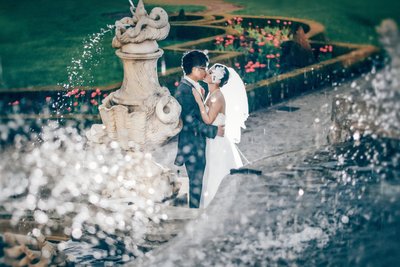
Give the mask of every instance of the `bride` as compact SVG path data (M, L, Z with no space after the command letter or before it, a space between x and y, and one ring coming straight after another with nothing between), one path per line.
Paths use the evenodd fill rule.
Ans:
M208 85L209 93L204 102L200 93L193 88L193 94L199 107L203 121L207 124L217 125L225 125L225 133L224 137L217 136L215 139L207 138L206 151L206 165L203 180L203 185L200 203L200 208L206 208L210 203L214 197L223 178L230 173L231 169L239 168L243 166L238 150L235 144L240 142L241 128L245 128L244 123L248 116L248 108L247 97L244 84L236 71L221 64L217 63L210 68L204 80Z

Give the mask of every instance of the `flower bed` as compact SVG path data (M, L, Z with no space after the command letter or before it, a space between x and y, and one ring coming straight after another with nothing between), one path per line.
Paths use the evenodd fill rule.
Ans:
M261 80L270 78L294 69L292 68L281 68L282 43L290 40L289 32L292 25L292 21L270 20L265 21L266 26L262 27L255 25L251 22L243 23L243 18L239 17L235 17L226 21L227 27L231 27L237 34L230 34L223 36L217 36L215 39L213 50L222 51L234 51L243 53L244 56L239 57L234 62L234 67L246 83L250 84ZM317 62L331 59L333 55L333 45L326 44L325 46L316 45L312 47L315 58Z

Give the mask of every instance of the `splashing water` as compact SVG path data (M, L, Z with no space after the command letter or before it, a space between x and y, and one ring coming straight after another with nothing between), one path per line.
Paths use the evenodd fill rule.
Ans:
M40 134L16 135L14 145L1 152L0 173L0 201L3 212L12 215L11 222L16 224L26 217L32 217L43 234L49 235L54 231L69 236L77 240L84 240L94 247L102 243L106 244L109 256L124 254L124 258L136 257L142 253L139 248L142 243L147 227L150 223L157 224L164 216L155 204L172 195L166 173L155 173L154 163L150 154L125 152L115 143L97 146L88 146L85 139L79 134L76 125L61 127L55 122L49 122L42 130ZM23 120L14 127L23 130ZM67 245L60 245L61 249Z
M100 29L100 32L91 34L87 38L83 40L83 46L82 51L79 52L78 56L72 58L70 64L67 68L68 79L67 83L60 84L65 90L57 94L56 100L53 105L57 115L62 115L65 111L67 109L71 107L71 103L65 98L67 91L77 88L92 86L95 79L93 75L93 71L100 62L102 53L104 52L104 47L102 44L103 39L115 28L115 25L106 25L106 27Z
M106 34L111 32L115 27L114 25L107 25L106 28L101 28L100 32L91 34L88 38L83 41L83 50L79 56L71 58L71 64L67 67L68 77L68 83L62 86L66 89L89 85L93 82L94 78L92 74L92 68L99 64L99 58L94 56L103 54L104 48L101 43Z

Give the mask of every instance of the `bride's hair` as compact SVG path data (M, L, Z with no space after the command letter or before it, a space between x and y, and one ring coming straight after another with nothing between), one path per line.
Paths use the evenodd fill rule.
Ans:
M229 79L229 71L227 67L221 64L217 63L210 68L211 73L218 72L217 77L218 75L217 79L220 81L219 84L220 87L224 86L228 81Z

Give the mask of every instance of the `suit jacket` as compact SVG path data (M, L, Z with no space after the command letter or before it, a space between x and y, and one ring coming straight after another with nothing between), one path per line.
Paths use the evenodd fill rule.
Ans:
M206 137L213 138L217 135L218 126L208 125L203 122L198 105L195 100L192 91L193 86L190 82L183 78L177 88L175 96L182 108L180 117L184 126L178 136L178 150L175 162L176 165L181 166L188 160L205 160Z

